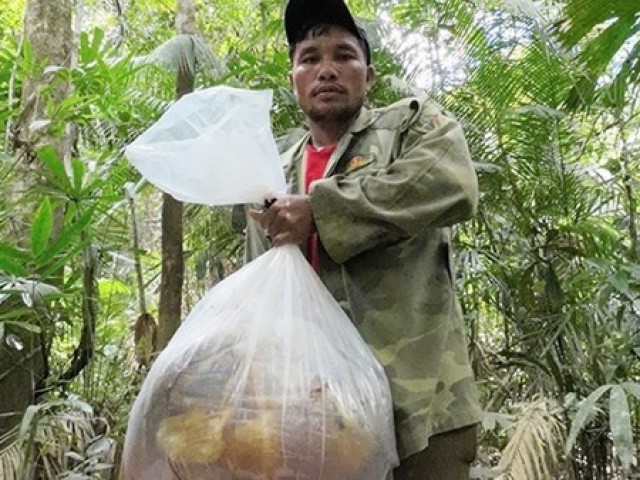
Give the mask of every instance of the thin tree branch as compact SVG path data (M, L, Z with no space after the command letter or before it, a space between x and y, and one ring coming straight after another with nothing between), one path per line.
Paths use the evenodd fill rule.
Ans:
M145 297L145 292L144 281L140 257L139 238L136 215L133 188L129 196L129 203L132 220L131 219L132 227L132 236L136 274L137 280L140 313L143 314L147 313Z
M115 48L119 47L122 42L126 36L128 31L128 27L122 6L119 0L113 0L116 9L119 27L120 33L118 41Z
M14 86L18 63L17 61L14 61L11 72L8 88L8 97L7 104L10 111L13 107L14 101ZM4 151L8 159L9 144L11 135L13 131L11 121L11 114L8 119L5 127L6 131L4 146ZM21 34L19 44L17 49L17 53L18 57L21 54L24 42L25 35Z
M92 251L92 246L88 245L84 250L83 287L83 326L79 343L74 352L72 357L71 364L63 374L59 378L56 384L64 389L67 383L77 377L88 364L93 355L95 346L95 329L98 312L98 303L95 272L96 274L96 260L95 255Z

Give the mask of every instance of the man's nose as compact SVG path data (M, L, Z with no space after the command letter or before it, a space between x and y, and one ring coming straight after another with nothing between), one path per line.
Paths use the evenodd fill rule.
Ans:
M320 79L324 80L335 79L338 75L335 63L331 60L324 60L320 62L318 75Z

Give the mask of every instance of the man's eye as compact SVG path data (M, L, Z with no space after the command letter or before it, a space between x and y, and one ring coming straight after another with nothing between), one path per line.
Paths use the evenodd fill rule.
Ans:
M349 52L338 53L337 58L338 60L345 61L351 60L355 58L356 58L355 54Z
M312 63L316 61L316 57L314 56L309 55L307 56L303 56L301 59L301 63L303 63L307 64Z

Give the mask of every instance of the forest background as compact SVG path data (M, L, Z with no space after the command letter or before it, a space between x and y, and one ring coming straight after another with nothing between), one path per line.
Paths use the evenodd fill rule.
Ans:
M0 15L0 479L116 479L128 414L154 353L166 345L182 319L208 289L234 271L242 261L242 238L228 209L181 204L142 181L122 155L123 147L151 125L178 97L192 90L220 84L274 90L273 125L276 136L303 122L287 83L289 64L281 21L283 0L1 0ZM371 37L377 74L368 104L376 107L411 94L428 93L463 123L480 179L481 209L474 219L456 230L457 281L470 343L470 351L485 409L479 457L473 471L475 478L530 479L640 479L637 457L640 438L640 253L638 226L640 179L640 3L636 0L358 0L350 3Z

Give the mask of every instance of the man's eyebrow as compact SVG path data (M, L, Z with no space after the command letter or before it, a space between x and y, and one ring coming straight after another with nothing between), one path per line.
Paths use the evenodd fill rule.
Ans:
M318 47L311 45L300 48L298 55L302 55L310 53L315 53L318 49Z
M350 43L344 42L346 43L341 43L336 46L336 49L339 50L345 50L358 51L357 47Z

